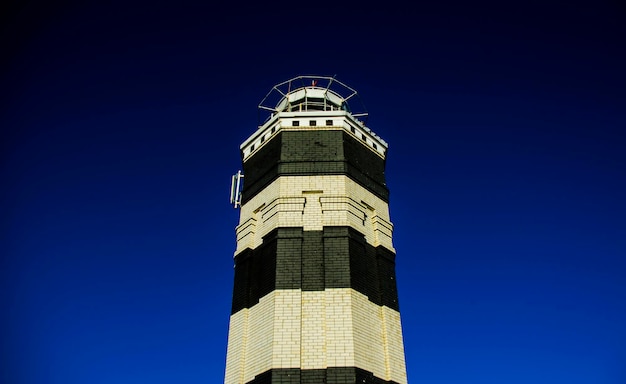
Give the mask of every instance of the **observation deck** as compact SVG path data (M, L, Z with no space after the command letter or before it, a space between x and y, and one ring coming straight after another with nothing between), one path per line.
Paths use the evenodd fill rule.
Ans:
M306 75L296 77L278 84L273 87L258 105L259 115L259 123L258 130L241 145L242 156L244 160L253 154L278 132L282 130L333 130L342 129L359 139L381 157L385 157L388 144L368 128L365 124L368 114L356 90L337 80L333 77L323 76L310 76Z
M272 88L258 106L260 119L264 116L264 123L277 113L282 112L340 111L346 111L356 118L366 118L368 114L363 104L358 97L357 91L332 77L322 76L298 76L276 85Z

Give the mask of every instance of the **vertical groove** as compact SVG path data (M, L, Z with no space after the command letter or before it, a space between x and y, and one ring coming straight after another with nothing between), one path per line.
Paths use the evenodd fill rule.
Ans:
M385 373L384 379L388 380L391 377L390 366L389 341L387 335L387 329L386 318L385 313L381 305L378 309L380 314L382 327L383 349L384 353Z
M240 382L244 382L246 366L247 366L246 362L248 345L249 323L249 311L246 309L244 317L244 329L242 339L242 355L240 365L241 363L240 376Z

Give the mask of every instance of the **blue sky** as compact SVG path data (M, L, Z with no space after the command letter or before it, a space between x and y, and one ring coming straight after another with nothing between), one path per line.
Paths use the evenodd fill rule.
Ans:
M7 54L2 63L2 304L2 380L8 383L215 383L223 381L238 213L228 203L230 176L242 167L238 147L257 128L257 105L273 85L300 74L333 75L358 91L369 112L368 126L390 144L386 171L397 256L398 281L409 381L425 383L623 383L626 378L626 142L625 9L616 2L512 5L480 3L418 3L413 10L399 3L311 5L219 5L130 1L55 5L27 2L4 11L2 37Z

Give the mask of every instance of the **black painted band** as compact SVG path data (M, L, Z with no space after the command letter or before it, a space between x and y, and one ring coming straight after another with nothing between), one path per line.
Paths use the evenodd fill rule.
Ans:
M365 241L364 235L350 227L324 227L322 231L304 231L300 228L277 228L264 237L262 245L254 249L247 248L235 257L235 280L231 315L258 303L260 298L278 289L300 289L304 291L322 291L328 288L351 288L367 296L370 301L378 305L399 310L395 271L395 254L382 246L374 247Z
M312 369L302 370L298 368L292 368L272 369L255 376L255 379L246 383L247 384L320 384L324 383L329 384L397 384L397 382L384 380L375 376L370 372L357 367L329 367L325 369Z
M253 155L244 162L243 167L245 178L242 194L242 203L247 202L273 181L280 176L339 175L345 175L388 203L389 192L386 186L384 174L385 160L370 150L364 143L360 142L343 130L323 130L321 131L285 131L277 134Z

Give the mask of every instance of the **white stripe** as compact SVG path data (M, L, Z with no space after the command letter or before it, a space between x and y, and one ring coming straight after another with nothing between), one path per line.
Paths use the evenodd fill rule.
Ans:
M364 295L350 288L341 288L322 291L276 290L260 299L259 303L248 309L244 309L231 316L225 384L238 384L253 380L256 375L273 368L323 369L329 367L357 367L371 372L381 379L403 383L407 382L400 316L399 312L373 303Z
M282 176L278 178L242 206L239 225L236 230L237 236L237 254L247 248L254 249L262 243L262 237L274 229L281 227L300 227L306 230L320 230L325 226L349 226L364 234L367 242L375 247L381 245L394 252L392 237L393 226L390 222L388 204L368 190L345 175L316 176Z

